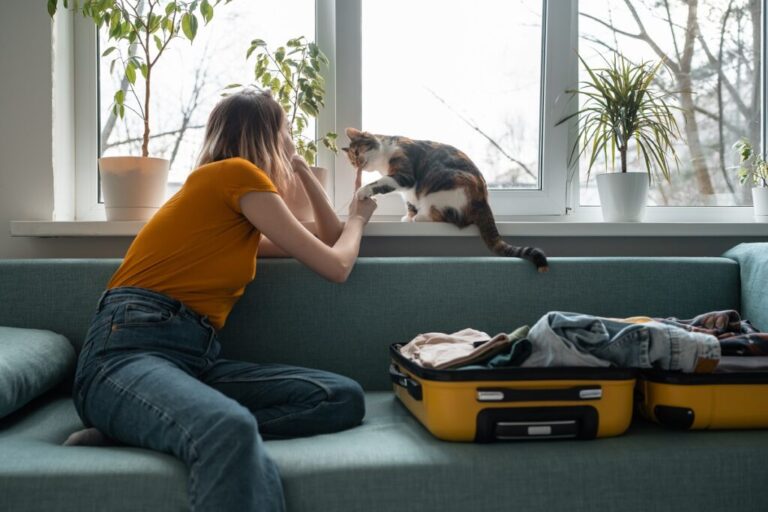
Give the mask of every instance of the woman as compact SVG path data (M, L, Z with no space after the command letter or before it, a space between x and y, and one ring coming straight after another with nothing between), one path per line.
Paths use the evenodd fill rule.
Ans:
M226 97L211 112L197 169L191 173L183 187L153 217L138 234L102 296L79 357L74 389L75 406L84 424L119 442L170 453L182 460L189 468L188 499L192 511L284 511L282 488L277 468L265 451L261 438L282 438L332 432L358 425L365 414L361 387L354 381L328 372L273 364L257 364L220 359L217 332L223 327L230 310L254 276L257 250L292 256L322 276L335 282L345 282L357 257L362 231L377 205L370 200L352 202L347 222L342 226L306 163L296 155L282 108L269 95L249 92ZM280 194L302 183L315 214L316 237L294 218Z

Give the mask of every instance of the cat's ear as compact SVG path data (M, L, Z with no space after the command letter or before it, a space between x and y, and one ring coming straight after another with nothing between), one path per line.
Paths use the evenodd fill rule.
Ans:
M348 154L349 154L349 152L350 148L348 147L342 147L341 150Z
M345 132L348 138L352 140L359 138L363 136L363 132L355 128L349 127L347 128L346 128Z

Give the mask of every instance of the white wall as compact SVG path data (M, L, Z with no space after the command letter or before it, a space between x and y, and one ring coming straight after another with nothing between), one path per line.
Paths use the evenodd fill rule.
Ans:
M51 220L53 209L52 137L51 21L47 13L45 2L40 0L2 0L3 10L0 20L0 258L97 257L122 256L130 243L128 238L82 239L45 239L10 237L9 220Z
M3 10L0 16L0 258L109 257L122 257L130 244L131 238L41 238L10 237L9 220L51 220L53 208L52 135L51 23L43 0L2 0ZM717 255L741 240L737 238L557 238L530 238L512 243L540 245L552 256L581 255ZM363 242L362 255L488 255L480 240L462 238L416 239L403 238L369 238Z

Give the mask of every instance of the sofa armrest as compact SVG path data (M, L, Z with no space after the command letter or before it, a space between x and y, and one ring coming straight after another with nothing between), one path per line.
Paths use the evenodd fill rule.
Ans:
M741 314L743 318L751 321L753 325L761 331L768 331L768 243L742 243L727 251L723 256L738 261L740 268L741 294Z

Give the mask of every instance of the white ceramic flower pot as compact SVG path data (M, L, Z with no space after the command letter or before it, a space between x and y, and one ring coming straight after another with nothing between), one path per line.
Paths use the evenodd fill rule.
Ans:
M603 218L607 222L641 222L644 216L649 186L648 174L644 172L630 172L624 173L616 172L601 174L596 176Z
M754 217L757 222L768 222L768 187L753 187L752 190Z
M320 182L322 185L324 190L328 193L328 180L329 174L328 169L321 167L312 166L310 167L315 176Z
M138 220L149 220L164 202L170 162L166 159L141 157L104 157L99 159L99 168L107 221Z

